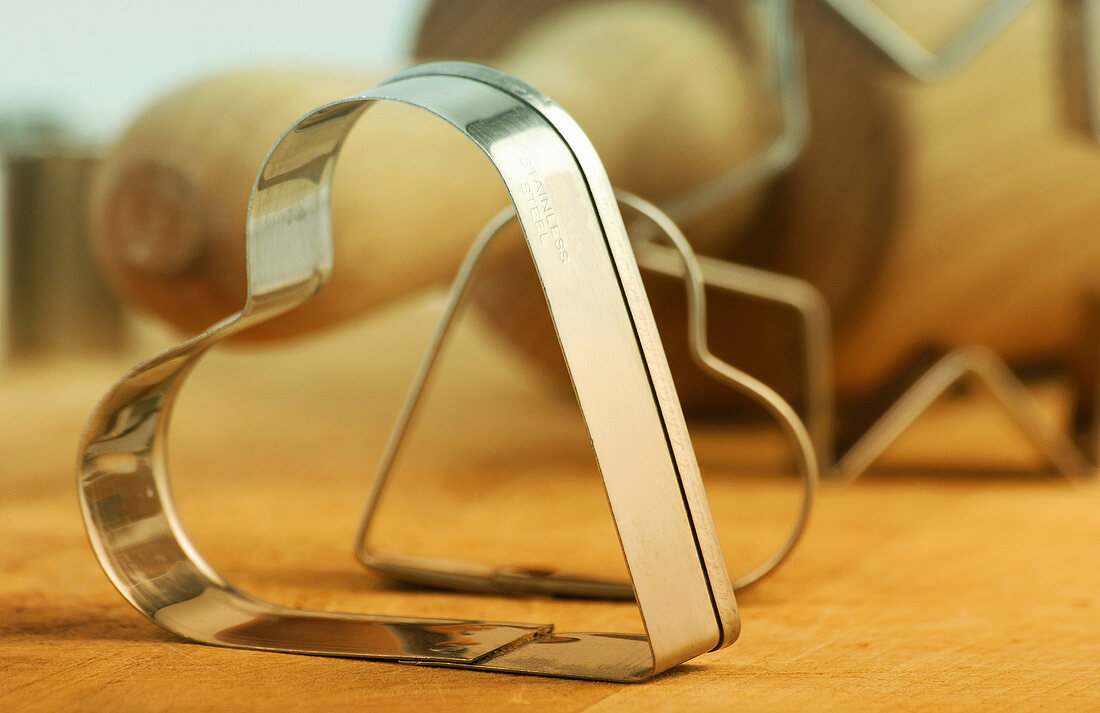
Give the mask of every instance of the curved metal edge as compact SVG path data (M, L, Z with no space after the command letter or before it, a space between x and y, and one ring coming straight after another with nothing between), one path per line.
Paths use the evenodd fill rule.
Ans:
M725 564L683 415L630 242L618 206L617 198L597 153L580 126L560 107L548 97L515 77L481 65L459 62L434 62L394 74L393 82L430 71L482 81L500 82L512 94L537 111L554 129L571 152L584 177L628 308L633 317L637 343L647 362L653 397L658 405L668 444L674 454L678 480L705 567L707 582L713 593L712 602L723 635L714 648L721 648L735 641L740 632L740 620ZM522 226L530 244L530 228Z
M559 570L538 571L517 567L495 567L466 561L444 560L382 552L369 548L369 531L387 481L419 403L447 337L464 302L477 266L486 250L507 223L517 216L510 206L493 217L476 238L456 276L385 447L356 535L355 550L361 562L370 568L412 583L483 593L536 594L624 599L633 598L631 583L601 579ZM789 405L771 389L712 354L707 347L704 285L708 283L692 249L678 227L654 205L630 193L616 191L618 201L643 215L666 235L679 262L676 269L663 265L653 269L683 277L688 293L690 350L702 367L718 381L743 392L761 404L780 423L794 444L803 490L797 517L783 543L767 560L732 582L734 589L749 587L776 569L792 552L806 528L818 486L818 467L813 440Z
M764 0L763 21L772 46L775 92L778 98L781 120L780 132L761 153L747 161L673 199L662 202L659 206L674 223L682 224L700 217L720 207L749 189L766 184L779 176L791 166L805 148L810 132L810 112L806 84L801 36L794 28L790 0Z
M688 329L691 352L701 368L718 381L740 391L756 402L781 425L787 438L794 444L795 459L803 486L800 506L787 537L778 549L760 565L732 582L735 589L751 586L772 572L790 556L805 530L817 494L819 475L816 447L806 428L794 410L779 394L762 382L714 355L708 347L704 273L688 241L675 223L651 204L633 195L620 192L619 199L652 222L664 233L678 254L682 265L687 293Z
M132 370L106 396L93 415L81 441L78 474L81 504L90 540L105 571L123 595L150 619L175 633L205 643L265 650L384 659L494 670L619 681L641 680L731 639L728 612L737 606L711 590L714 572L705 576L713 637L703 648L691 643L701 622L685 627L683 618L659 616L639 597L648 637L610 634L553 635L547 626L307 612L271 605L234 588L197 553L175 512L164 459L164 442L174 397L191 367L221 338L301 304L323 287L331 268L331 229L328 201L334 163L344 136L369 102L383 98L422 107L455 125L477 143L471 132L429 105L446 100L425 87L426 100L414 101L394 88L411 89L403 80L429 78L438 90L439 81L464 75L494 89L503 99L545 100L539 113L544 119L556 109L549 100L501 73L480 66L448 64L396 75L373 91L321 107L302 118L276 144L259 173L250 206L248 239L249 299L241 313ZM579 134L584 159L571 153L603 225L622 226L616 210L611 217L594 195L611 192L602 170L587 172L598 159L578 128L563 133L554 126L567 152ZM631 554L639 533L624 533L619 522L621 540L635 578L659 579ZM637 298L625 294L623 309L644 324L649 306L636 316ZM680 505L696 515L707 503L683 497ZM614 264L618 280L634 266L616 255ZM500 156L479 142L499 170ZM708 537L691 529L696 545ZM604 480L615 511L612 482ZM519 96L509 93L516 85L524 89ZM616 236L605 230L607 243ZM644 343L639 358L645 362Z
M994 38L1013 21L1032 0L995 0L982 10L940 49L934 52L921 45L882 10L867 0L825 0L833 9L902 69L916 79L928 83L938 81L954 73L974 57Z
M1076 446L1071 438L1052 423L1034 397L999 356L988 348L979 346L959 347L946 354L925 371L864 434L835 465L835 478L842 485L850 484L862 476L893 442L935 402L953 386L967 377L972 377L985 387L1005 413L1017 424L1021 433L1056 471L1072 483L1083 483L1095 477L1098 469Z

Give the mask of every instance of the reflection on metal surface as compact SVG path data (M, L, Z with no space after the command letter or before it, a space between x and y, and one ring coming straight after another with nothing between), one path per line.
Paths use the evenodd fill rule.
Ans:
M78 479L84 518L94 548L108 576L133 605L164 628L199 642L255 649L384 659L491 670L624 681L640 680L733 641L739 632L739 617L691 445L614 195L594 150L574 122L546 97L507 75L475 65L442 62L398 73L371 91L315 110L284 134L261 168L250 204L247 244L249 299L241 312L131 371L106 396L93 415L81 444ZM189 371L210 348L225 337L301 304L323 287L333 267L329 198L334 166L344 136L375 100L403 102L438 115L478 145L495 164L514 202L524 201L534 171L557 220L555 232L527 209L520 216L592 440L647 635L554 633L551 626L309 612L271 605L233 587L197 552L175 512L165 460L167 424L175 397Z
M511 567L494 567L468 562L390 554L369 546L369 532L394 464L426 386L482 257L502 228L517 215L511 207L494 217L477 237L455 279L386 446L356 536L357 555L366 566L410 582L467 591L519 594L550 594L587 597L630 598L634 596L630 583L596 579L563 571L533 571ZM652 222L672 244L671 248L649 243L637 249L639 265L684 278L688 296L688 328L691 352L698 364L719 383L740 391L759 403L783 428L794 449L803 488L801 505L789 535L777 551L762 564L732 582L735 590L751 585L773 571L793 550L805 529L816 493L819 470L812 439L791 407L769 387L713 355L707 347L705 286L711 283L683 234L672 220L649 202L619 190L617 200ZM812 386L821 395L816 381ZM675 262L671 267L665 257Z

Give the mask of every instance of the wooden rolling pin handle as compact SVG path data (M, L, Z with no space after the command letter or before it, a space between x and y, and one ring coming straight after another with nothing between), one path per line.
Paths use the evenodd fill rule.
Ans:
M271 69L225 75L201 81L165 97L140 116L106 157L97 185L90 223L94 251L111 283L128 299L187 331L196 332L242 307L245 293L244 235L247 206L254 175L270 146L294 119L318 105L370 88L384 75ZM638 2L571 8L521 33L499 64L558 100L591 136L615 184L656 200L679 194L727 169L754 151L752 88L729 37L691 11L668 3ZM441 121L385 103L376 106L345 145L333 193L335 268L330 285L308 305L249 332L252 338L278 338L326 328L451 276L476 233L508 200L488 162ZM733 209L692 233L702 249L712 251L733 235L746 212Z

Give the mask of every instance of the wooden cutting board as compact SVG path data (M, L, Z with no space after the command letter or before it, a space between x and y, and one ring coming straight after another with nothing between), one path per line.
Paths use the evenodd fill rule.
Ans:
M641 685L618 685L224 649L186 643L144 619L107 583L84 537L75 496L73 458L81 422L124 365L85 363L3 376L0 386L0 711L239 711L609 711L1096 710L1100 703L1100 485L1073 487L1049 477L1020 475L1029 454L982 403L948 402L919 422L874 475L845 489L825 487L805 543L775 577L739 597L745 626L741 641ZM172 444L174 479L185 521L213 564L246 589L277 602L311 608L556 623L560 630L637 630L633 605L572 600L484 597L400 587L367 573L351 557L351 537L371 469L432 311L422 305L287 351L214 354L184 391ZM526 374L474 331L465 330L442 373L384 506L379 539L398 549L609 571L622 567L588 446L573 406L542 395ZM742 571L777 541L795 507L797 484L781 476L781 446L766 434L725 427L696 428L697 448L731 567ZM1041 394L1055 410L1063 400L1056 389Z

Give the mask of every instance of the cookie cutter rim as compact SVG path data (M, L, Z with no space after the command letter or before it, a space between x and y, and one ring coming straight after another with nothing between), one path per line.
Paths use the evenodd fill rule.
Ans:
M833 466L834 479L841 485L848 485L864 475L889 446L940 397L953 386L969 378L985 388L1001 411L1013 421L1020 433L1058 474L1070 483L1085 483L1096 476L1097 467L1072 438L1053 424L1028 389L997 354L985 346L958 347L945 354L909 384L902 394L870 426Z
M368 658L486 670L620 681L638 681L734 641L740 629L738 612L668 368L608 180L593 148L576 124L544 95L504 73L469 63L434 63L395 74L368 92L323 106L298 120L276 143L259 172L249 209L247 245L248 299L242 311L130 371L100 402L82 438L78 462L78 490L89 539L107 575L132 605L160 626L194 641L240 648ZM553 265L562 254L538 249L535 220L522 221L597 454L646 634L557 634L552 626L312 612L273 605L235 588L206 561L191 542L174 507L167 475L165 444L172 402L192 366L222 338L296 307L320 291L332 271L332 239L329 200L335 162L344 137L367 107L379 100L402 102L437 115L476 143L494 163L516 203L535 165L546 171L539 178L559 216L560 235L569 238L571 264ZM609 356L622 360L599 378L621 390L601 406L600 385L583 363ZM586 331L609 325L593 354L584 353ZM625 429L644 438L615 443ZM591 323L573 319L579 308L592 318ZM619 398L643 407L623 409Z
M932 83L946 79L972 60L1016 19L1034 0L993 0L980 10L937 49L933 50L920 43L882 9L869 0L823 0L882 53L913 78L924 83ZM1066 84L1078 84L1071 102L1081 104L1074 111L1081 113L1084 128L1093 140L1100 140L1100 44L1097 34L1100 30L1100 3L1096 0L1078 0L1076 9L1066 5L1058 10L1071 18L1076 25L1074 54L1081 65L1080 76L1068 76ZM1075 91L1067 86L1064 91Z
M396 554L369 547L370 531L397 458L404 443L422 397L449 334L462 307L477 268L485 254L504 226L516 218L515 208L507 207L490 220L474 241L454 279L380 459L353 543L357 557L366 567L394 578L422 585L482 593L509 594L541 594L630 600L634 594L629 583L547 568L483 565L474 562ZM745 394L760 405L779 423L794 446L795 458L802 483L802 496L796 517L781 545L760 564L731 582L735 590L749 587L774 571L793 551L807 526L818 486L818 465L815 442L791 406L771 388L713 354L707 346L706 305L705 288L709 282L695 253L675 222L652 203L620 189L614 193L620 205L629 207L663 233L671 247L659 246L648 232L635 248L639 265L661 273L683 277L687 293L689 347L694 360L717 382ZM665 258L678 261L671 267Z
M810 114L806 83L801 33L795 29L789 0L761 0L761 21L771 48L772 75L771 82L779 110L779 125L777 133L766 147L752 158L701 184L671 199L661 202L660 207L674 223L684 223L710 213L753 187L765 185L786 171L802 153L810 134Z
M911 76L923 82L935 82L952 74L972 59L1010 24L1032 0L994 0L975 14L937 50L928 49L916 40L883 10L867 0L824 0L838 14L861 33L884 54Z

